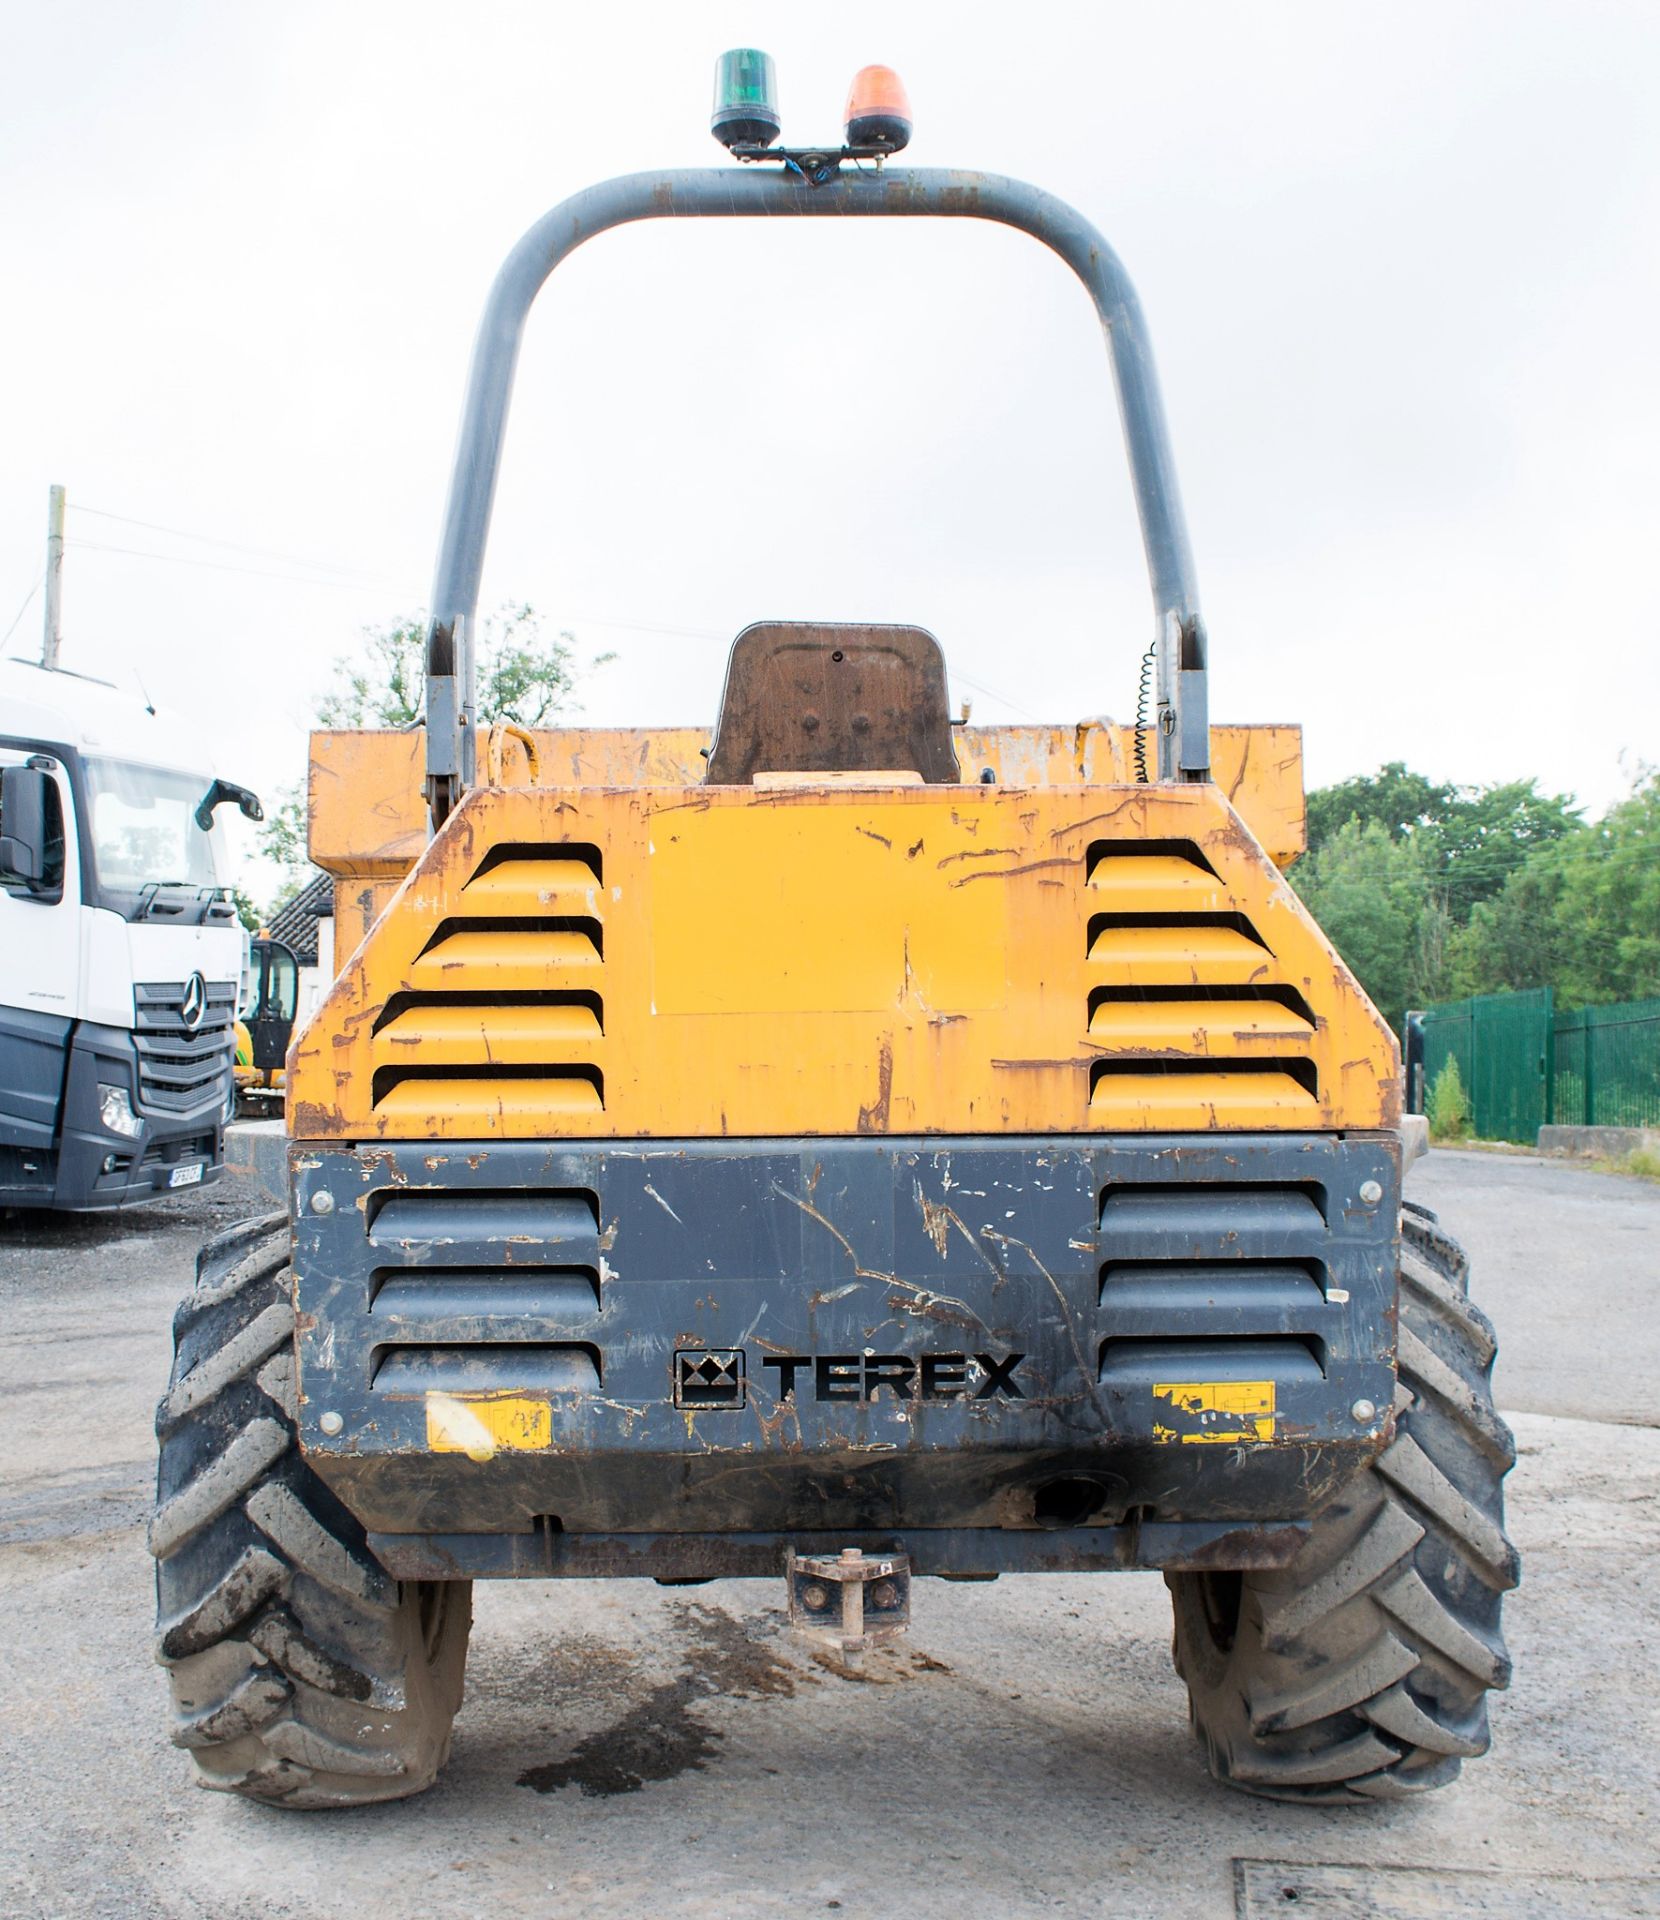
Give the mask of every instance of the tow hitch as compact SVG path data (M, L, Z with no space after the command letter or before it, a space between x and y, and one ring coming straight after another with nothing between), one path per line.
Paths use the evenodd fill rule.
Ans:
M910 1624L911 1571L908 1555L901 1553L872 1556L850 1546L837 1555L788 1555L786 1572L791 1626L799 1632L849 1654L893 1642Z

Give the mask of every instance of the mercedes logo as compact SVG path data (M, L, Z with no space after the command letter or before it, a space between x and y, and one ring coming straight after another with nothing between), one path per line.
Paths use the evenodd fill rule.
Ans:
M200 972L194 972L185 984L181 1008L181 1018L186 1031L193 1034L199 1029L206 1010L207 1000L206 982Z

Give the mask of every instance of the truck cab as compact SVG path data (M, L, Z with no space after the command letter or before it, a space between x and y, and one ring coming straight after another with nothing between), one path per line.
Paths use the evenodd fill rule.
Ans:
M0 1204L77 1210L117 1208L219 1177L224 1126L233 1103L232 1051L243 937L227 887L227 852L214 810L228 799L258 818L255 796L218 780L189 728L108 684L58 669L0 661Z

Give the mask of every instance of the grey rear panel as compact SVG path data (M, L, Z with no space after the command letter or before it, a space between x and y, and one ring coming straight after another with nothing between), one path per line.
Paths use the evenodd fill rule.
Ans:
M1045 1525L1265 1524L1305 1518L1378 1446L1393 1394L1397 1158L1387 1137L1219 1136L1105 1139L702 1141L631 1147L438 1143L292 1150L303 1441L315 1464L377 1535L480 1538L475 1570L527 1571L481 1537L756 1536L924 1528L1040 1532ZM520 1427L502 1427L501 1403L525 1403Z

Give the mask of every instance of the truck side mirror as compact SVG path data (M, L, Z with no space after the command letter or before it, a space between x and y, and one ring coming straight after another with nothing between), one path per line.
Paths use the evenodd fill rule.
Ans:
M50 774L38 768L25 765L0 768L0 885L37 893L50 884L48 872L53 839L52 822L59 809L57 790ZM61 846L61 824L56 836Z
M214 812L218 806L230 802L235 802L244 816L254 822L263 821L264 815L260 799L251 790L220 778L216 778L196 809L194 819L203 832L211 831Z

